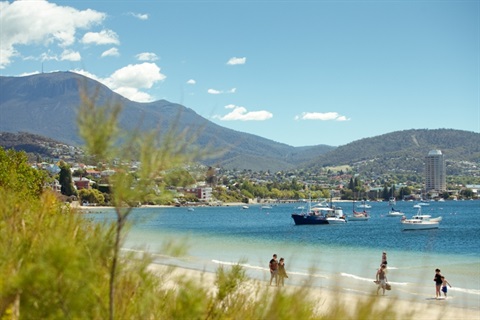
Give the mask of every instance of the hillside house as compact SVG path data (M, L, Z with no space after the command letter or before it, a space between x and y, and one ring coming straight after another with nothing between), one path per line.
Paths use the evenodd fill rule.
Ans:
M73 183L77 190L87 189L91 189L91 185L95 182L90 180L84 177L73 177Z

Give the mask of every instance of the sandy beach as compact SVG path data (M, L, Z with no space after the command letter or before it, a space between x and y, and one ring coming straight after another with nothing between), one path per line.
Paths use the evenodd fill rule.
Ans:
M348 288L341 285L336 290L314 287L310 288L310 298L319 303L317 310L319 315L331 312L334 308L343 307L354 318L357 311L355 307L358 303L363 302L374 305L375 310L382 310L392 305L397 317L385 317L385 319L406 319L410 318L418 320L449 319L466 319L473 320L480 319L480 314L479 310L466 307L461 307L449 305L448 299L444 299L436 300L435 298L413 301L403 300L392 291L388 291L385 296L381 295L377 296L375 292L375 287L373 286L371 295L358 294L352 291ZM207 289L211 289L212 294L215 287L215 273L175 267L165 285L175 288L175 279L179 277L191 279ZM260 286L264 286L266 290L274 292L278 290L291 290L293 293L298 287L287 284L283 287L270 286L268 281L251 280L245 284L245 289L254 292L256 287ZM165 265L157 264L150 264L150 270L160 276L165 274L169 267Z

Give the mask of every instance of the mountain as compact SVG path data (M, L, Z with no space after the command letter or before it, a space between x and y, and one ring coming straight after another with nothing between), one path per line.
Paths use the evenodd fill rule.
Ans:
M80 88L85 88L90 95L95 94L97 106L109 103L120 103L123 107L120 119L120 126L125 129L133 129L139 127L144 130L160 129L165 131L175 122L180 132L186 128L197 136L196 143L199 147L213 146L216 150L221 150L222 154L204 161L208 165L217 165L232 169L269 170L274 171L290 169L310 161L316 157L335 148L331 146L322 145L309 147L294 147L250 134L240 132L222 127L200 116L191 109L181 105L164 100L147 103L133 102L117 94L97 81L72 72L56 72L19 77L0 77L0 132L26 132L50 138L76 147L82 144L76 125L76 111L80 103Z
M36 143L42 147L57 143L63 143L73 146L81 146L82 142L77 132L76 119L76 110L80 104L79 87L86 88L87 92L96 95L97 105L116 102L122 104L123 110L120 119L121 128L130 129L139 127L146 130L161 128L168 128L177 121L179 131L187 128L197 135L196 145L200 147L212 146L216 149L225 151L220 155L203 162L207 165L218 165L228 169L260 171L273 171L296 169L302 169L314 171L326 166L351 165L357 173L367 172L381 175L390 171L406 171L422 173L424 169L424 159L431 149L441 149L448 161L447 174L455 174L462 163L470 163L480 168L480 133L449 129L414 129L394 132L375 137L358 140L339 147L322 145L307 147L294 147L257 136L225 128L215 124L202 117L189 108L164 100L147 103L139 103L131 101L115 93L99 82L71 72L58 72L21 77L0 77L0 132L13 133L23 132L15 136L0 134L0 145L26 150L34 150ZM40 138L25 133L37 135L57 142L44 141Z

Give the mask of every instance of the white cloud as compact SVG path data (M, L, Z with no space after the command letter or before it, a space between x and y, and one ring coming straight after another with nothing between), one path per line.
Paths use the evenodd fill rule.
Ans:
M212 117L224 121L262 121L267 120L273 117L272 113L264 110L258 111L252 111L248 112L246 108L241 106L236 106L232 104L225 106L224 108L233 110L227 114L223 116L216 115Z
M341 115L336 112L328 112L324 113L314 112L304 112L300 115L295 116L295 120L309 120L334 121L346 121L351 120Z
M22 73L18 76L21 77L28 76L37 74L41 73L39 71L35 71L33 72L26 73Z
M115 71L110 77L111 81L118 87L151 88L155 82L164 80L166 76L160 73L160 68L154 63L149 63L145 62L145 63L133 65L129 65L120 69Z
M142 14L130 12L129 14L134 17L140 20L148 20L149 17L148 14Z
M110 30L103 30L100 32L87 32L82 38L81 42L87 44L105 45L110 44L119 45L120 43L118 39L118 36L114 31Z
M139 90L142 89L150 89L156 82L166 80L166 76L160 73L160 68L154 63L141 63L143 64L130 65L117 70L107 78L101 78L84 70L74 70L72 71L86 76L102 83L112 90L133 101L142 102L149 102L154 100L148 93Z
M210 94L212 94L217 95L222 93L222 91L217 90L213 89L209 89L206 91Z
M152 101L152 97L147 93L139 91L137 88L127 87L121 87L114 90L117 93L133 101L140 102L148 102Z
M145 52L143 53L137 54L136 57L139 61L155 61L159 59L157 55L155 53Z
M79 52L70 50L64 50L62 53L60 60L73 61L79 61L81 60L81 56Z
M189 79L186 83L188 84L195 85L196 83L197 82L193 79Z
M92 79L102 83L106 85L105 80L85 70L81 69L75 69L73 70L69 70L71 71L80 74L84 76Z
M231 88L233 89L230 89L226 91L222 91L214 89L209 89L206 91L210 94L217 95L226 93L230 93L232 94L236 92L236 88Z
M246 57L239 58L235 57L231 57L227 63L227 65L242 65L246 63Z
M118 49L114 47L111 48L103 52L101 55L102 59L103 57L114 56L118 56L120 55Z
M100 24L105 18L106 14L89 9L81 11L75 9L71 7L62 6L44 1L16 1L10 2L4 1L0 3L0 19L1 23L0 34L0 70L10 64L15 56L21 56L19 46L24 45L38 44L47 45L56 44L61 47L65 48L75 43L75 35L78 29L87 29L93 25Z

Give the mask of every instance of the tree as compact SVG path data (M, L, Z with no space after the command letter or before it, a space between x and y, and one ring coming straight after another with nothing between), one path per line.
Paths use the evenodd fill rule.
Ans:
M187 170L180 168L178 169L172 170L167 173L164 177L164 181L166 185L171 186L178 186L185 187L194 183L195 183L195 180Z
M206 183L210 185L211 186L215 187L217 181L216 172L215 168L211 167L209 167L206 174L206 180L205 178Z
M73 184L72 175L69 165L62 161L60 164L59 181L59 182L61 186L61 193L64 195L69 196L76 195L77 193L76 189L75 189Z
M99 204L101 205L105 203L105 198L104 196L99 190L95 189L82 189L80 190L79 190L78 194L82 202L85 201L91 203Z
M47 179L47 175L44 171L40 171L31 167L28 163L28 159L25 152L17 152L12 149L6 151L0 147L0 188L3 188L14 191L18 195L24 198L28 198L34 196L39 196L42 192L44 183Z

